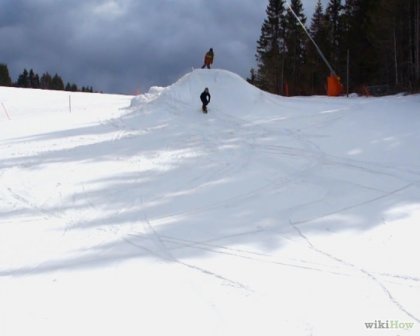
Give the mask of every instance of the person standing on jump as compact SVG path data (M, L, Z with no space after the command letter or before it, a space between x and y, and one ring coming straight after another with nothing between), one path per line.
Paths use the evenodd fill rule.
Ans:
M214 57L214 53L212 48L210 48L208 52L205 55L204 59L204 63L202 67L202 69L206 67L209 69L210 69L210 67L213 63Z
M203 113L207 113L207 106L210 102L211 96L208 88L205 88L203 92L201 93L200 97L202 104L202 111Z

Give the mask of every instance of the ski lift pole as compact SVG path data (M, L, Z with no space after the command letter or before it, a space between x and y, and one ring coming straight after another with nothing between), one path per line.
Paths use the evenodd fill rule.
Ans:
M295 12L292 8L290 4L288 2L288 8L294 16L298 22L302 27L304 31L308 37L315 47L317 51L329 69L332 76L337 76L336 73L317 44L307 30L305 26L299 18Z

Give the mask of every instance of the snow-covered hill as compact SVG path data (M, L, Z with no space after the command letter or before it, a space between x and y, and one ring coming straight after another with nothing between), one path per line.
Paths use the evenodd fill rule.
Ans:
M420 142L420 96L397 96L378 98L277 97L258 90L233 73L221 70L195 70L167 88L153 88L146 94L136 97L0 88L0 288L0 335L198 335L417 335L420 330L420 271L415 257L420 253L420 157L417 153ZM199 93L207 86L212 96L208 116L200 113Z

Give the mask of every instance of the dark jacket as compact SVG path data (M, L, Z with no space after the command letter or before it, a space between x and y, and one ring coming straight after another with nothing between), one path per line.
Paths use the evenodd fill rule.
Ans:
M205 91L203 91L200 96L200 98L203 104L208 104L210 102L211 96L209 92Z

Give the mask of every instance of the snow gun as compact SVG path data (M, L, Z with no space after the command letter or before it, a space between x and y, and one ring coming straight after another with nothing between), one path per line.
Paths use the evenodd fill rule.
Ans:
M327 96L341 96L343 89L343 87L341 83L340 78L336 73L317 44L307 30L305 26L294 11L288 2L288 8L297 20L302 27L306 34L310 40L314 45L317 51L329 69L330 70L330 74L327 79Z

